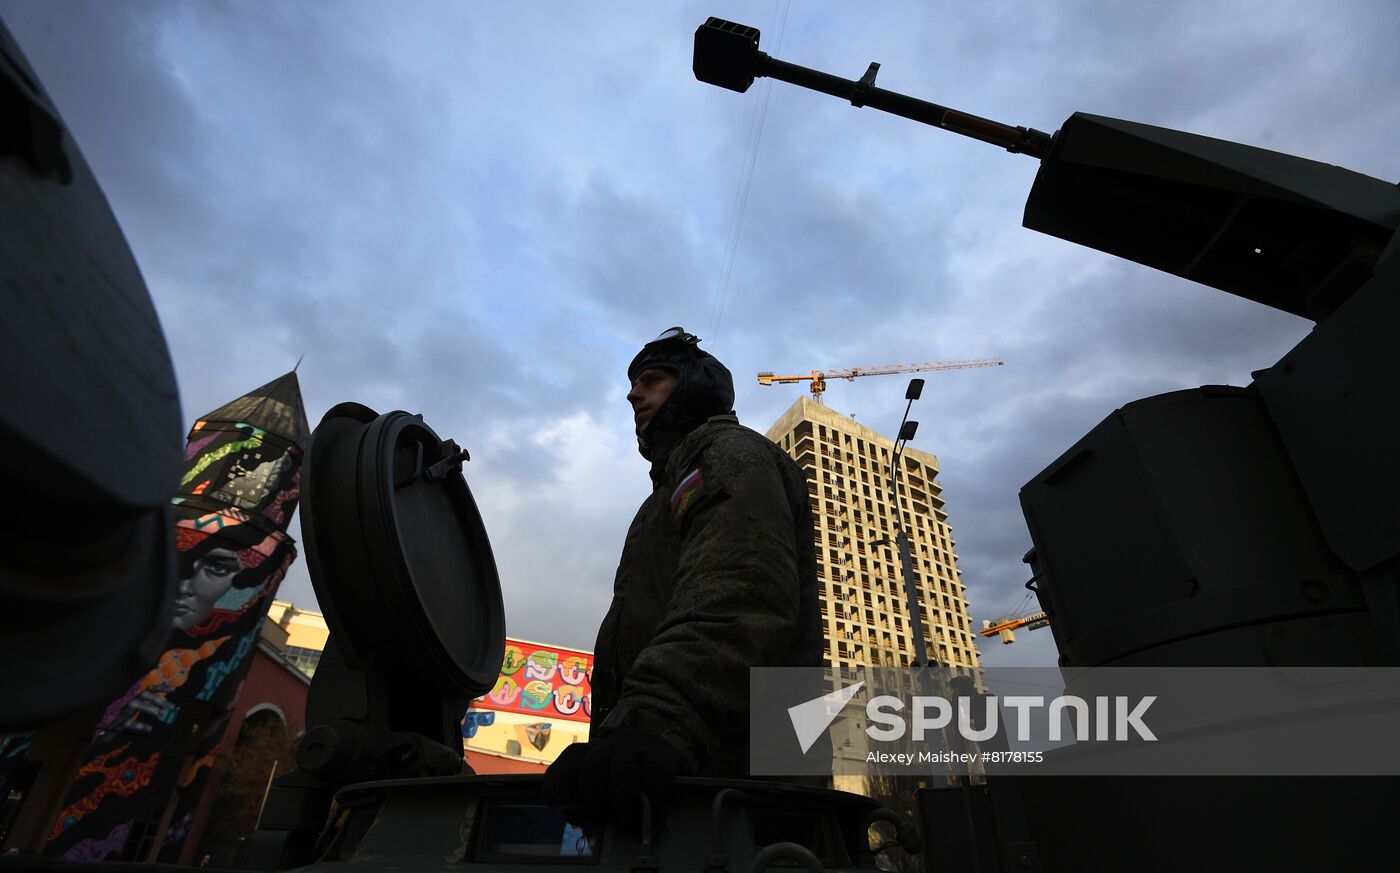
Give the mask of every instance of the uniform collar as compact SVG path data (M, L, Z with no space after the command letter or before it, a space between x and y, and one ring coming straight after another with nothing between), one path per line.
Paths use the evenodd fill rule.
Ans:
M710 417L688 433L666 432L657 435L652 444L650 476L655 487L660 487L665 479L667 465L671 456L686 439L713 424L726 422L738 424L738 416L731 414L721 414Z

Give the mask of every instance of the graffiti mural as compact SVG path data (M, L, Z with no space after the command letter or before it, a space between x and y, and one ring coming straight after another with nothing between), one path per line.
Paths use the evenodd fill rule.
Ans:
M0 732L0 843L4 842L10 831L14 818L18 815L20 799L27 795L39 773L40 764L29 760L26 756L33 738L33 732L29 731Z
M473 701L471 708L503 711L587 723L591 716L591 682L592 656L582 652L508 639L501 673L491 691Z
M174 503L178 577L168 645L156 664L103 713L88 753L52 831L45 853L75 860L177 860L229 719L229 709L248 667L262 622L279 584L297 553L285 530L298 502L301 459L310 433L294 372L202 417L189 432L183 478Z
M464 718L461 730L462 737L469 739L475 737L480 727L488 727L494 724L495 718L495 712L468 712Z
M541 723L520 726L527 742L538 751L543 751L548 743L552 733L552 725L548 723Z

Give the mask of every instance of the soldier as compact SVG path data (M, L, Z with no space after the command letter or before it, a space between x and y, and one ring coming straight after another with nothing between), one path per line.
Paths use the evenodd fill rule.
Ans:
M746 777L749 772L748 718L750 666L820 666L822 653L812 520L805 477L795 463L766 437L740 424L733 411L733 380L725 365L696 346L700 340L677 326L643 347L628 369L639 451L651 464L652 490L629 527L614 585L614 597L595 644L591 741L567 748L546 774L545 801L592 810L635 832L640 821L642 792L656 801L677 775Z

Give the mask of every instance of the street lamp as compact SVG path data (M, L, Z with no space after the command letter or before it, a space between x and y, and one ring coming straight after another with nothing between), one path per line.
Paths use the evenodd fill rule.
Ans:
M914 577L909 537L901 522L902 508L898 487L897 467L904 447L915 436L919 422L907 420L913 401L919 399L924 383L924 379L914 378L910 382L906 392L907 405L891 457L889 476L891 492L894 496L895 510L896 545L900 556L901 568L910 620L910 629L914 639L914 658L912 666L916 668L932 663L931 650L925 645L923 633L923 619L918 600Z

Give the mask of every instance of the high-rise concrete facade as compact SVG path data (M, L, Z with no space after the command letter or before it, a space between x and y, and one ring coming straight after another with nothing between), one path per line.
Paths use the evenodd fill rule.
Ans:
M955 544L937 477L937 457L910 447L902 452L898 500L890 490L889 475L892 440L803 396L767 432L768 437L787 451L805 471L812 500L827 663L848 677L864 666L906 667L921 654L913 637L896 541L896 517L909 535L914 575L928 649L936 662L947 666L980 669L979 656L955 553Z

